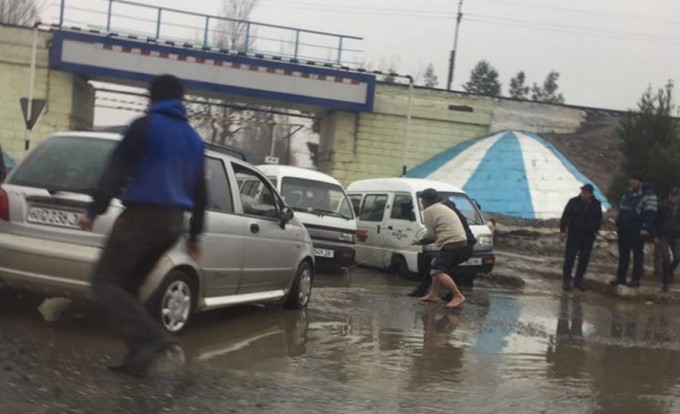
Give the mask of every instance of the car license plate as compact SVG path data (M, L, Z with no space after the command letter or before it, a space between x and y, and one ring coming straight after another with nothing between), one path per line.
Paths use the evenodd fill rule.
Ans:
M315 248L314 251L315 256L319 257L328 258L333 258L334 256L334 251L329 249L325 249Z
M48 225L68 228L79 229L78 220L79 212L66 210L35 206L30 206L25 220L30 223Z
M471 258L466 261L460 264L459 266L478 266L482 265L482 259L480 258Z

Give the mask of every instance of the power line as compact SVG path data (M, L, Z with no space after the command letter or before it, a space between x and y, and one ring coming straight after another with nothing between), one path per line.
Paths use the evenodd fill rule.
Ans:
M594 11L579 9L574 9L552 6L541 4L535 4L505 0L482 0L484 1L505 4L529 8L536 9L540 9L571 13L605 17L639 21L645 21L668 24L680 24L680 21L661 19L643 16L605 12Z
M490 24L508 26L528 29L532 29L582 35L591 35L628 40L634 40L658 43L667 43L674 44L680 42L680 38L669 37L651 34L594 28L585 26L576 26L517 19L495 16L488 16L480 14L469 13L466 15L469 21Z

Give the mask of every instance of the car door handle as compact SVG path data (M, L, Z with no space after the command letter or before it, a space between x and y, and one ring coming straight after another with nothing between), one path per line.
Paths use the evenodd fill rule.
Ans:
M250 225L250 231L253 233L258 233L260 229L258 225L254 223Z
M393 230L393 227L392 226L388 226L388 230Z
M376 227L377 231L378 235L380 232L380 225L377 225L377 229Z

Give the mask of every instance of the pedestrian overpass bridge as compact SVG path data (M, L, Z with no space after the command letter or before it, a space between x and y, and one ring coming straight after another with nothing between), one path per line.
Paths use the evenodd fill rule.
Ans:
M358 51L344 47L348 42L362 40L356 37L229 19L223 17L164 8L121 0L94 0L90 4L104 6L106 11L94 15L99 21L86 13L82 8L72 6L73 0L60 0L59 21L50 27L54 32L50 54L50 66L54 69L77 74L89 80L101 81L130 86L145 86L152 77L164 73L174 74L183 80L189 94L271 106L297 109L308 112L325 112L335 110L355 112L368 112L372 111L375 88L375 74L351 71L342 58ZM230 28L244 38L241 46L234 49L224 49L212 38L231 35ZM202 40L190 42L190 35L180 36L187 31L192 21L203 25L193 27L193 32L203 33ZM278 46L279 54L271 54L273 30L281 36ZM143 25L130 25L130 19L144 21ZM320 56L319 48L327 57L315 60L313 54ZM80 22L84 23L81 27L68 24ZM264 46L257 48L260 37ZM285 41L287 34L295 40Z

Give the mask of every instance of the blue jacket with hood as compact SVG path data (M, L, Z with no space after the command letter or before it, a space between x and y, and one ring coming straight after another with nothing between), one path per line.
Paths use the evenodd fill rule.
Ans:
M202 229L204 212L206 203L204 145L201 138L188 122L185 108L180 100L171 99L156 102L152 104L147 115L136 120L131 124L124 137L113 153L108 166L95 191L88 215L92 218L105 212L112 198L119 197L125 206L142 205L166 209L179 209L193 212L191 223L190 237L195 240Z

